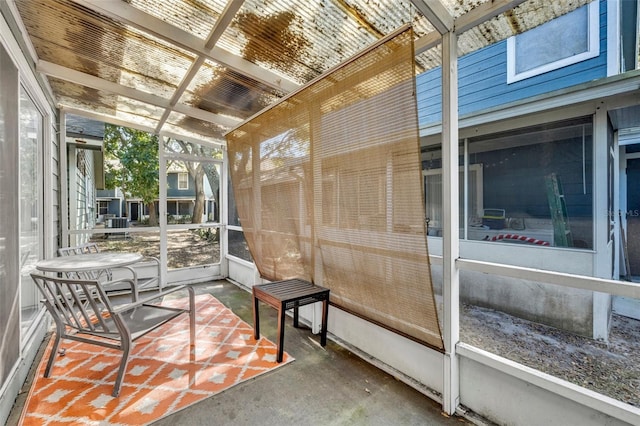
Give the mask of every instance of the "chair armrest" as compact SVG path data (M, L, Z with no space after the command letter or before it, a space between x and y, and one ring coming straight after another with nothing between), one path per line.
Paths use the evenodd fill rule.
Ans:
M157 264L158 268L160 267L160 262L158 258L151 256L145 256L147 257L143 257L143 259L138 263L153 263Z
M180 285L158 293L154 293L153 295L140 300L137 300L127 304L118 306L113 308L113 312L119 314L127 311L142 305L147 304L157 299L165 296L174 292L186 289L188 287L184 285Z
M145 289L152 289L155 287L160 288L160 260L154 257L147 256L135 264L113 268L112 273L116 271L127 271L126 275L132 278L137 283L139 291Z
M112 280L100 283L103 288L106 292L110 292L108 287L113 286L120 284L128 284L130 288L130 291L132 295L132 302L137 300L138 296L137 291L136 281L134 279L124 278Z

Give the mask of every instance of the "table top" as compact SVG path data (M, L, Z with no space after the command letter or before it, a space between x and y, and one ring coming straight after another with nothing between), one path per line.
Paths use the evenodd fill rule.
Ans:
M47 272L71 272L88 271L114 268L131 265L142 260L143 256L138 253L110 252L102 252L98 253L91 253L68 256L63 256L42 260L36 263L36 269Z
M281 301L299 300L310 297L316 300L321 300L328 297L329 289L313 284L305 280L299 279L287 279L289 280L277 281L253 286L253 293L256 295L269 295Z

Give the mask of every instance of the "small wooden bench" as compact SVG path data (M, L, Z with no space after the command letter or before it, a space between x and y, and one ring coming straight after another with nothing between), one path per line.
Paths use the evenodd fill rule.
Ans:
M294 312L293 324L297 329L298 325L298 307L317 302L323 302L321 338L321 345L324 347L326 343L328 308L329 296L330 290L326 288L315 285L307 281L299 279L290 279L253 286L253 304L254 336L256 340L260 338L259 323L259 300L277 309L278 311L278 338L277 347L278 351L277 360L278 363L282 362L284 341L284 323L286 310L293 308Z

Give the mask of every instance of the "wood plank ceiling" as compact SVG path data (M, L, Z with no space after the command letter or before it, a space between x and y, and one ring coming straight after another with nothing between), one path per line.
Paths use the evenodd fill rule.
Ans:
M454 31L459 35L458 51L463 55L531 28L577 8L590 0L559 0L552 2L526 0L190 0L9 0L16 20L28 37L36 70L45 75L58 106L75 114L181 138L224 143L224 134L244 120L403 25L412 24L415 34L417 72L439 66L441 62L439 45L442 33Z

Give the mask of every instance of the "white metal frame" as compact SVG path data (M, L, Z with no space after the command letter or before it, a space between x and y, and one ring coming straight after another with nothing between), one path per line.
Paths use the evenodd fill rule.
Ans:
M173 154L165 152L164 147L165 138L174 138L175 136L162 133L159 138L159 163L160 185L159 210L161 281L176 283L194 282L218 279L224 277L223 273L228 269L222 266L226 261L226 242L224 228L227 220L220 208L220 222L194 225L186 224L168 225L167 220L167 160L173 160L205 162L220 165L220 199L219 208L226 204L226 199L222 196L227 194L222 186L226 187L226 150L223 150L223 160L212 159L182 154ZM168 257L167 253L168 247L168 233L172 230L189 229L208 228L218 229L220 236L219 240L220 248L220 258L218 264L202 265L185 268L173 271L168 271ZM198 140L189 140L190 142L220 148L220 145ZM188 140L182 137L177 138L183 140Z

